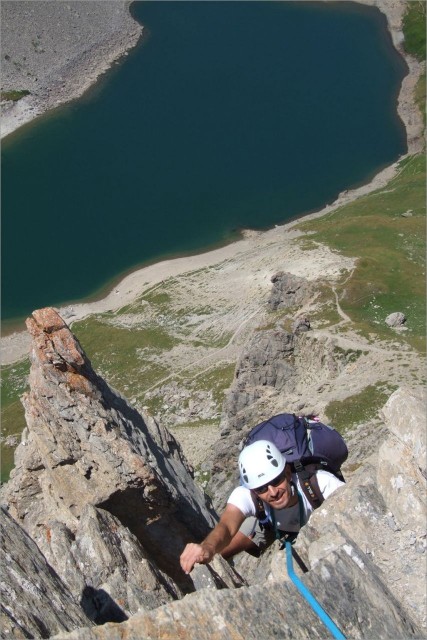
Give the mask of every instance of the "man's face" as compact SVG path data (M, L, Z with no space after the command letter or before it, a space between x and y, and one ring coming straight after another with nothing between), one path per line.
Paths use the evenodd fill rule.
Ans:
M275 509L281 509L292 506L296 503L298 499L297 494L293 495L291 487L291 470L287 464L282 473L269 483L261 487L253 490L265 502Z

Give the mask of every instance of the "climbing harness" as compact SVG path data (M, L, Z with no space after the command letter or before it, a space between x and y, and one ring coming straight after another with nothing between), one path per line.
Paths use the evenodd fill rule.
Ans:
M339 640L346 640L346 638L337 626L324 610L309 590L295 573L293 568L292 555L292 543L295 539L295 536L292 541L289 539L285 539L284 547L282 546L282 550L285 546L286 555L287 569L289 577L300 593L305 599L323 623L331 633L333 637ZM275 531L276 537L279 541L281 537L276 525L276 521L273 508L271 511L271 518ZM302 499L300 494L298 491L298 497L300 509L300 523L302 520Z

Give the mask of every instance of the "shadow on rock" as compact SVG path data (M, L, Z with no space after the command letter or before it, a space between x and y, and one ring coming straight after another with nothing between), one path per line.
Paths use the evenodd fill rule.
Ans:
M127 620L128 616L124 612L104 589L96 589L90 586L86 586L82 593L80 603L85 613L95 624L100 625L110 622L120 623Z

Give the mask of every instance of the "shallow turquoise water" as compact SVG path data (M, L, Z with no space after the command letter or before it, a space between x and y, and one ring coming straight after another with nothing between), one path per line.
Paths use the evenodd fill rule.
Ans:
M147 27L143 42L82 99L43 118L8 137L2 147L2 312L4 320L25 316L35 308L62 303L92 295L124 271L168 255L198 251L228 240L241 227L265 228L320 208L335 199L339 192L364 181L406 151L405 130L396 115L396 98L407 66L393 49L384 18L376 9L346 3L276 2L198 2L137 2L132 5L133 14Z

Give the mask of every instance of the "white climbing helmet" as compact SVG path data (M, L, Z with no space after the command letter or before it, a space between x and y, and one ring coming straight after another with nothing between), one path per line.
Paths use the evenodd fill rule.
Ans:
M284 469L286 465L286 459L274 443L266 440L259 440L244 448L240 454L238 463L242 485L249 489L254 489L268 483L276 478Z

